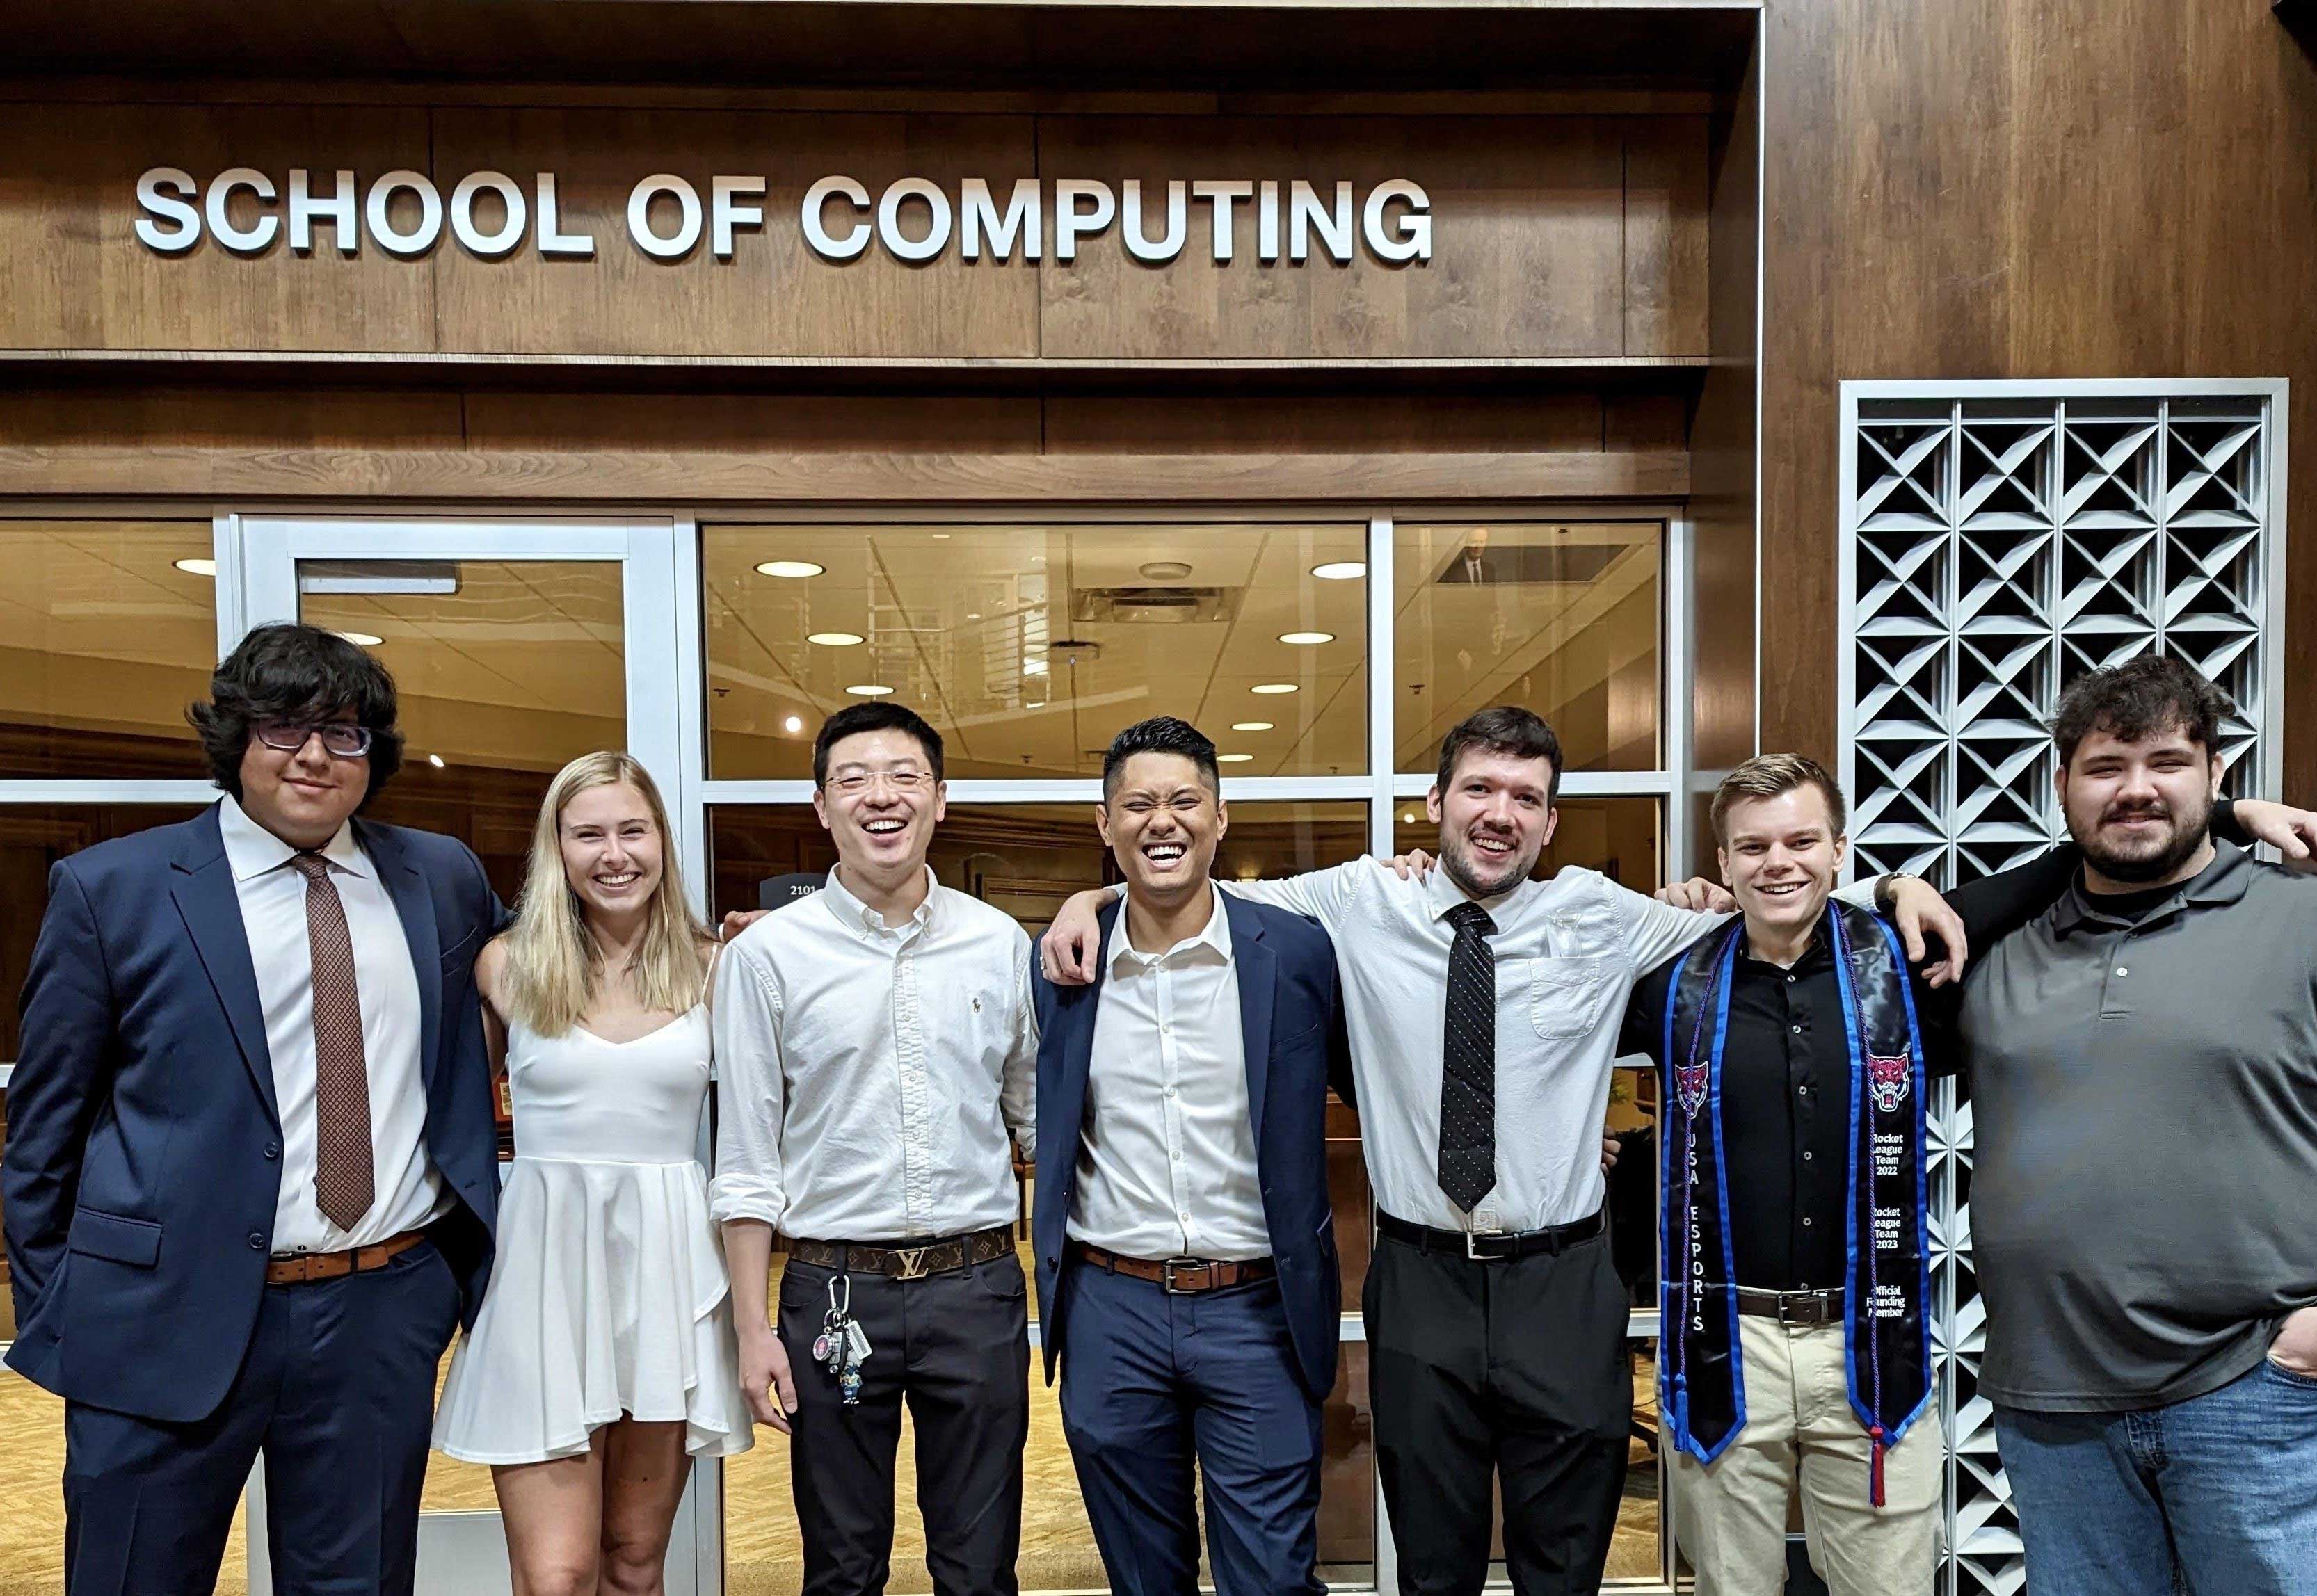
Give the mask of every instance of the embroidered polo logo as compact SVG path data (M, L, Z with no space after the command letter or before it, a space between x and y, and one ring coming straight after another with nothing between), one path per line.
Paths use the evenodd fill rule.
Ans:
M1889 1057L1869 1055L1867 1061L1869 1090L1877 1110L1886 1114L1895 1112L1910 1093L1911 1078L1910 1054L1903 1054Z

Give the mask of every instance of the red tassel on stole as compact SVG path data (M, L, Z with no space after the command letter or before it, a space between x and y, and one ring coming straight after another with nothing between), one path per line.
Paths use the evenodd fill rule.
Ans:
M1873 1441L1871 1468L1871 1500L1874 1506L1880 1508L1885 1505L1884 1460L1886 1449L1883 1439L1884 1431L1879 1424L1871 1428L1869 1432Z

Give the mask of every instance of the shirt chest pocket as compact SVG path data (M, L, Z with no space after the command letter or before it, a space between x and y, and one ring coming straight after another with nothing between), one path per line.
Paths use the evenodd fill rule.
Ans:
M1529 1007L1533 1023L1539 1037L1552 1040L1570 1040L1590 1034L1602 1021L1612 990L1612 960L1605 957L1570 956L1532 958L1528 962Z

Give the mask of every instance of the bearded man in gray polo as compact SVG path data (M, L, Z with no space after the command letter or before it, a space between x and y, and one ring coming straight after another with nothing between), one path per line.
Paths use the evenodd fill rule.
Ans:
M1980 1392L1992 1403L2035 1596L2287 1596L2317 1583L2317 886L2211 838L2208 819L2223 776L2217 734L2234 708L2218 689L2179 661L2146 657L2083 677L2064 693L2054 724L2058 796L2084 865L2071 890L2044 917L1986 950L1962 998L1978 1137L1972 1200L1977 1270L1989 1315Z

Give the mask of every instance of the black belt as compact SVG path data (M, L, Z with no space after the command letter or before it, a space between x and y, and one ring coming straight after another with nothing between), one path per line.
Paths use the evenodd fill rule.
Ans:
M1553 1254L1603 1234L1605 1217L1599 1209L1588 1217L1566 1224L1518 1232L1449 1230L1411 1223L1378 1209L1374 1217L1381 1235L1415 1246L1427 1253L1446 1253L1482 1262L1508 1261L1535 1254Z
M1011 1228L1003 1226L909 1246L792 1239L787 1245L792 1261L847 1272L872 1273L905 1281L953 1271L1012 1254L1015 1249Z
M1844 1319L1845 1289L1840 1288L1811 1290L1779 1291L1740 1287L1733 1291L1739 1314L1776 1318L1790 1328L1840 1324Z

